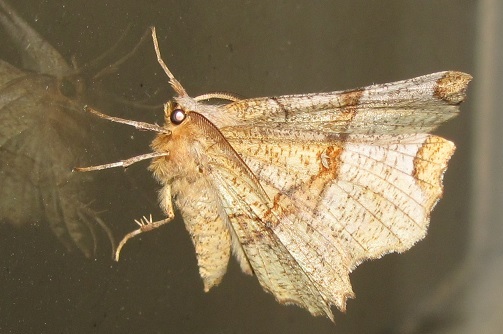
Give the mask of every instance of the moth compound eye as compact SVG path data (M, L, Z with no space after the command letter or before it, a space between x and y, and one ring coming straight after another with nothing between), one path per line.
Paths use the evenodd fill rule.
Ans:
M186 113L181 109L175 109L171 112L170 116L170 120L173 124L178 125L182 123L185 119L186 117Z

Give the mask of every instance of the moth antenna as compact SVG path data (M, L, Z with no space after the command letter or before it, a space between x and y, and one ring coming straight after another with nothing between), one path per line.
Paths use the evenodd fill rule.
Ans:
M200 101L205 100L216 99L228 101L232 102L236 102L241 100L243 99L239 96L235 94L227 92L210 92L212 93L208 93L200 95L194 98L194 100L199 102Z
M152 33L152 37L157 58L158 62L163 69L166 74L169 78L169 82L172 87L175 91L180 97L187 96L188 96L188 94L180 83L174 76L162 59L159 47L158 40L156 35L156 31L155 27L151 27Z

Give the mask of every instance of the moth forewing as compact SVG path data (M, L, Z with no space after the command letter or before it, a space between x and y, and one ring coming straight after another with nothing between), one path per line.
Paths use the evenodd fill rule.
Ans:
M324 315L333 320L331 304L344 311L347 299L354 297L348 274L363 260L377 258L387 253L405 251L425 236L429 222L430 212L442 193L442 177L454 149L454 143L427 133L457 113L471 75L450 71L436 73L412 79L339 92L268 97L242 100L220 93L191 98L162 61L154 30L151 29L157 57L179 97L165 107L165 123L161 131L145 125L158 134L152 143L152 162L149 168L162 186L160 193L161 207L168 218L158 224L146 219L139 222L140 229L129 234L121 243L121 247L133 236L161 225L173 217L172 200L180 210L194 245L205 292L222 280L232 250L245 273L254 273L265 290L273 294L280 303L299 305L315 315ZM203 102L207 97L228 100L229 104L211 105ZM119 121L130 125L139 123Z
M224 107L227 116L235 121L235 127L249 127L251 123L256 128L283 130L291 130L297 132L321 132L325 134L356 133L396 134L405 133L422 133L431 131L449 119L456 116L459 111L459 105L464 97L467 85L472 78L469 74L453 71L444 71L406 80L390 83L369 86L351 90L311 94L288 95L275 97L263 97L237 101Z

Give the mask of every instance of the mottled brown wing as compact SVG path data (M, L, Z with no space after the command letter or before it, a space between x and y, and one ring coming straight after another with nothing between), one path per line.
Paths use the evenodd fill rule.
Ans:
M345 310L346 299L354 296L348 274L361 262L391 252L402 252L426 235L431 210L442 193L442 177L455 147L450 141L425 133L457 114L471 76L458 72L441 72L407 80L350 91L241 100L221 107L208 106L200 109L187 97L177 99L190 109L194 108L214 123L255 176L256 180L246 179L215 156L211 176L220 195L230 222L262 286L280 301L298 304L314 314L325 314L332 319L330 304ZM258 188L265 189L268 199L258 196Z
M214 186L218 189L222 205L228 217L234 235L238 238L245 255L260 283L265 290L273 294L280 303L288 304L292 303L301 306L315 315L326 315L333 320L333 316L330 310L329 303L321 293L304 268L300 266L298 261L290 252L287 246L281 241L271 227L279 225L279 217L271 212L271 203L264 202L263 198L252 189L249 184L235 175L234 170L226 168L216 168L211 171Z
M333 319L329 306L336 305L341 311L345 309L346 299L354 296L348 274L363 260L379 257L386 253L405 251L425 236L431 211L442 192L442 176L455 147L452 143L437 136L420 134L396 136L376 135L354 135L346 137L346 141L319 142L313 141L278 141L265 138L258 140L243 137L227 139L257 177L271 201L266 203L226 168L215 168L213 175L232 225L262 286L280 301L294 303L307 309L314 315L324 314Z
M204 115L220 128L229 127L246 128L253 124L253 128L279 132L283 134L285 130L301 133L305 132L320 133L324 135L354 133L377 134L424 133L431 131L447 120L457 115L459 110L459 105L464 99L467 85L472 77L462 72L445 71L426 75L411 79L350 90L325 93L291 95L246 99L231 103L218 110L209 109Z

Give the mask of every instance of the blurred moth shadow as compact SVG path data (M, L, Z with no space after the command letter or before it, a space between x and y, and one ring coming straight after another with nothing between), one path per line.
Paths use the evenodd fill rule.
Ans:
M79 68L73 60L71 65L63 56L26 23L4 0L0 0L0 24L20 55L22 70L0 59L0 220L15 226L46 223L57 238L70 250L77 249L87 257L95 256L99 237L105 235L110 240L111 248L115 248L114 239L110 230L90 204L95 197L95 190L91 182L95 176L90 173L72 173L72 168L87 163L82 159L85 151L100 152L94 148L91 132L94 119L82 110L84 105L103 99L106 94L102 89L96 89L100 78L113 71L133 54L141 42L128 54L111 65L105 66L103 71L97 71L98 64L103 62L116 47L112 48L92 63Z

